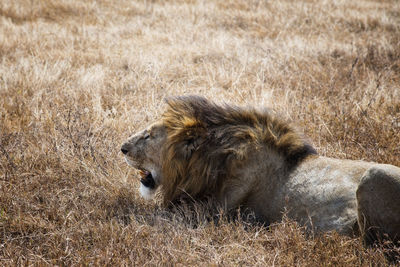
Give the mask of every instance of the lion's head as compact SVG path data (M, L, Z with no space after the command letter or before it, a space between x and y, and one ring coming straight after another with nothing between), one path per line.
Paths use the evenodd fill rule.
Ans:
M132 136L122 145L121 150L125 156L125 158L129 165L139 170L142 176L141 181L140 191L143 197L147 199L151 199L157 188L161 183L162 172L161 168L162 164L161 154L160 152L166 141L167 135L166 128L162 122L156 122L144 130Z
M162 116L161 120L135 135L122 145L122 150L128 163L142 172L141 193L146 198L152 196L156 189L160 186L165 205L184 194L194 197L205 195L219 196L226 186L227 182L234 176L233 171L237 172L249 159L255 153L264 153L271 150L290 166L296 163L314 151L288 123L271 115L268 111L260 112L253 109L245 109L228 105L220 106L202 97L196 96L181 96L167 99L167 109Z

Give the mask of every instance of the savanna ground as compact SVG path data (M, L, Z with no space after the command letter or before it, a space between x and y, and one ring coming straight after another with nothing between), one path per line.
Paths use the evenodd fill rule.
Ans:
M0 265L50 264L65 265L196 265L321 266L325 265L358 266L387 265L382 248L363 249L359 238L344 237L334 233L306 236L300 227L287 219L267 229L241 220L228 221L222 216L218 223L207 221L207 210L199 206L196 210L166 211L153 202L145 202L138 194L138 174L127 166L120 152L120 144L131 134L159 117L163 110L165 97L189 93L203 95L213 100L251 106L268 106L295 122L312 141L320 154L340 158L361 159L400 165L400 3L396 1L312 1L259 0L199 1L114 1L2 0L0 7Z

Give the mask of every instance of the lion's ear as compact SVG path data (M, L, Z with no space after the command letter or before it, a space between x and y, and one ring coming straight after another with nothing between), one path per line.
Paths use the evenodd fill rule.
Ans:
M204 137L198 136L191 139L185 140L185 142L183 148L183 155L186 160L190 159L192 155L195 151L199 149L200 146L204 143L205 139Z
M182 153L185 159L189 159L196 150L198 150L201 145L205 142L207 135L207 131L205 126L201 123L197 121L193 120L185 120L183 129L184 135L185 136L183 140L183 149Z

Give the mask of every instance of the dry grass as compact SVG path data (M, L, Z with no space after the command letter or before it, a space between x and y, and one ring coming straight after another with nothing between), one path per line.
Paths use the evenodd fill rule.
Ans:
M381 248L364 249L358 238L350 238L331 233L321 236L306 236L295 223L285 220L269 229L251 224L243 220L229 221L223 215L218 224L207 221L207 211L198 206L196 210L165 211L141 199L137 191L139 183L135 172L127 166L119 152L120 145L125 138L159 116L164 107L163 97L188 93L204 95L212 99L246 105L271 107L297 122L314 143L320 154L343 158L362 159L400 165L400 5L398 1L324 1L307 0L299 1L228 0L122 1L17 0L0 1L0 265L47 264L68 265L193 265L324 266L387 265Z

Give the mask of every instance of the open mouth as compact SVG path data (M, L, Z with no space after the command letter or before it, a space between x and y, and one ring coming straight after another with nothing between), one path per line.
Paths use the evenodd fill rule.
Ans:
M155 182L153 177L150 171L144 170L140 170L140 175L141 177L140 182L146 187L151 188L149 189L154 189L155 187Z

